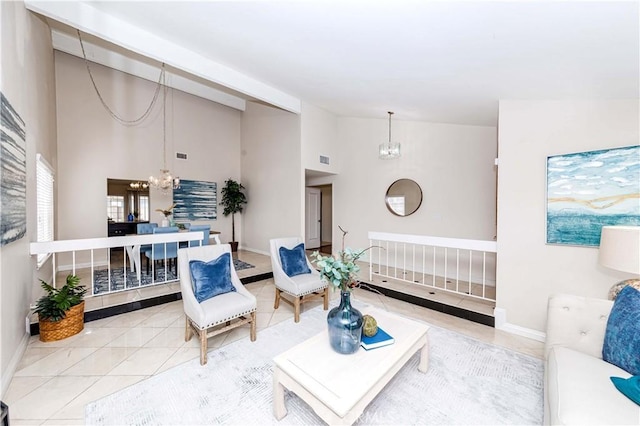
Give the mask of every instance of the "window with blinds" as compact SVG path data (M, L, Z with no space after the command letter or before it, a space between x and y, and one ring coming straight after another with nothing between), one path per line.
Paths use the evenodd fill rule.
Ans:
M37 205L37 242L53 241L54 237L54 173L53 169L40 154L36 155L36 173L37 185L36 189ZM37 260L37 266L41 267L48 258L50 254L39 254Z

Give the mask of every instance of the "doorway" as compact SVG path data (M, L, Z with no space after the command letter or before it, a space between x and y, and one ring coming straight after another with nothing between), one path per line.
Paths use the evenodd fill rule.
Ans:
M317 250L324 254L332 254L332 184L320 185L306 187L305 194L305 245L307 249Z

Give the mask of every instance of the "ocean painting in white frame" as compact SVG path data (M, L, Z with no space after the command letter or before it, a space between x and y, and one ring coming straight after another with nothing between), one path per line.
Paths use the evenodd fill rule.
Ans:
M0 95L0 114L1 118L0 137L0 245L3 246L19 239L25 235L27 218L26 211L26 127L24 121L2 92Z
M546 223L547 243L586 246L599 246L602 226L615 225L640 225L640 145L547 157L547 202Z
M217 184L214 182L188 180L180 179L180 189L173 189L173 202L177 204L172 213L176 222L209 220L217 220Z

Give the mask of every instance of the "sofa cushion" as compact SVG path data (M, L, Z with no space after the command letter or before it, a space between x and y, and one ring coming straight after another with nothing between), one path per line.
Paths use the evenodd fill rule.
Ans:
M634 375L640 375L640 291L630 286L623 289L618 295L613 305L607 324L602 353L602 358Z
M640 408L615 389L609 378L613 376L627 378L631 376L623 370L598 358L564 347L556 346L550 350L546 367L546 396L550 418L546 420L551 424L581 425L594 424L637 424L640 417Z
M199 303L209 299L218 295L236 291L231 281L230 268L230 253L224 253L217 258L207 262L192 259L189 263L195 297Z
M282 268L286 275L290 277L298 275L311 273L310 269L308 266L303 243L301 243L291 249L287 249L286 247L280 247L279 252Z

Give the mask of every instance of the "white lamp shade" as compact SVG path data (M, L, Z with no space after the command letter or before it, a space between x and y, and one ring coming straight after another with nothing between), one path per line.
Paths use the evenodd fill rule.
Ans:
M603 226L601 234L601 239L599 253L599 263L603 266L616 270L631 273L636 275L640 275L640 226Z

